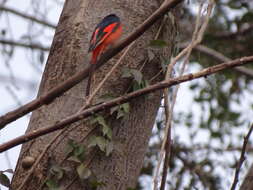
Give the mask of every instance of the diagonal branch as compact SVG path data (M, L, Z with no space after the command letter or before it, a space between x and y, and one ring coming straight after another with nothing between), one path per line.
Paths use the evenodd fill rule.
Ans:
M247 134L244 138L243 146L242 149L240 158L238 163L237 164L237 165L234 178L233 183L230 190L235 190L236 186L238 182L239 175L241 167L245 159L245 154L249 138L253 130L253 123L250 127L250 128Z
M224 40L225 38L225 40L229 40L233 39L233 41L236 37L241 36L245 36L247 33L252 32L253 26L253 24L249 24L249 25L243 28L242 28L235 32L230 32L226 31L219 33L213 36L216 38Z
M193 74L189 74L178 77L160 82L143 89L139 90L133 92L114 99L90 108L86 109L82 111L72 115L62 120L57 122L53 125L35 130L29 133L20 136L14 139L0 145L0 153L5 151L11 148L39 137L46 134L62 129L70 124L80 120L86 118L91 115L98 112L127 102L133 99L138 97L155 91L173 86L184 82L203 77L216 73L225 69L230 68L253 62L253 56L248 57L244 57L228 62L207 68L203 70Z
M48 22L49 21L41 20L33 16L29 15L26 14L19 11L5 6L1 6L0 8L0 12L1 11L9 12L17 16L19 16L32 21L48 27L55 29L56 27L55 25Z
M198 51L214 58L215 60L225 62L230 61L232 60L219 52L206 46L202 45L198 45L193 48ZM236 71L239 73L251 78L253 78L253 70L242 66L240 67L236 67L232 69ZM188 43L181 43L183 44L179 44L179 48L184 48L188 46Z
M89 66L73 76L53 89L47 93L28 103L0 117L0 129L2 129L9 123L42 106L43 105L51 103L56 97L58 97L78 83L87 77L90 69L90 64ZM171 9L175 7L178 4L184 0L170 0L162 4L160 8L155 11L155 12L130 34L125 39L120 41L113 49L102 55L96 65L96 69L100 67L104 64L110 59L117 54L132 42L138 38L149 28L159 19Z
M34 43L25 43L19 42L12 40L0 39L0 44L8 45L13 46L21 47L23 48L36 49L44 51L49 51L50 49L50 47L43 47L42 45Z

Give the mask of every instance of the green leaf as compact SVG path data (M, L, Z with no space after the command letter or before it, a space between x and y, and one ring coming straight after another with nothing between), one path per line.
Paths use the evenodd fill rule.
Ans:
M107 185L103 182L96 181L92 181L90 182L92 189L97 189L95 188L105 186Z
M112 152L114 148L113 143L112 141L111 141L107 143L106 148L106 156L109 156Z
M75 148L74 153L74 154L77 158L78 157L82 156L85 152L85 149L83 145L79 145Z
M74 156L71 156L66 160L76 162L78 163L81 163L80 159L78 157Z
M0 184L6 187L10 187L10 181L7 175L4 174L3 171L0 171Z
M123 68L122 71L122 76L120 77L124 78L128 78L132 77L131 70L130 68Z
M134 78L134 80L140 84L142 81L143 76L141 72L140 71L135 69L131 69L131 72Z
M105 150L107 144L107 140L103 137L96 137L96 140L97 144L101 151L105 152L106 148Z
M134 69L124 68L123 71L122 78L128 78L133 77L136 82L141 83L143 77L142 73L138 70Z
M151 40L149 46L160 48L166 47L167 45L167 43L163 40Z
M103 116L99 115L96 117L97 122L101 125L103 126L107 126L106 122Z
M124 117L125 113L121 110L123 109L119 109L117 115L116 119L118 119L122 117Z
M89 142L88 147L92 147L97 145L97 141L96 138L98 137L94 136L92 136L89 138Z
M49 189L50 190L60 190L61 189L55 180L51 179L47 179L45 183Z
M57 165L53 165L50 169L50 173L54 175L57 179L58 180L62 179L65 171L61 167Z
M75 147L74 142L72 139L68 139L67 145L64 151L65 151L66 155L68 155L72 153Z
M100 150L104 152L106 151L106 148L107 144L111 141L106 140L104 137L100 136L92 136L89 141L89 143L88 147L98 146Z
M112 139L112 131L110 127L106 125L105 126L104 125L102 129L103 135L105 135L110 139Z
M89 178L90 174L91 176L91 172L86 166L85 168L84 164L80 164L77 168L78 169L76 169L80 179L85 179Z
M129 103L125 103L120 106L121 107L122 107L124 112L127 113L129 113L130 108L130 104Z

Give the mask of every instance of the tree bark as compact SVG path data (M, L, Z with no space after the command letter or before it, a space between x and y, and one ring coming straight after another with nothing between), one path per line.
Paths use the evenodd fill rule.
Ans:
M252 190L253 188L253 165L251 165L250 169L248 171L247 175L246 175L242 184L240 188L240 190Z
M38 95L38 97L75 73L84 66L89 63L86 54L88 47L89 38L96 24L105 16L111 13L115 13L121 17L123 25L124 34L128 33L141 23L161 5L157 1L151 0L102 0L66 0L54 38L45 70L43 75ZM98 189L122 190L135 187L148 144L148 142L160 103L162 95L161 90L143 97L139 98L130 102L130 113L120 119L116 119L115 116L106 114L106 119L113 131L112 140L114 149L111 155L107 156L102 152L97 149L90 151L84 164L91 170L97 181L101 182L105 185L99 187ZM68 139L73 139L86 145L88 144L88 140L87 135L93 134L91 125L85 120L68 127L72 130L63 130L59 137L55 139L56 132L42 137L23 145L13 179L12 184L13 189L29 189L33 190L43 186L45 180L49 178L50 169L54 164L71 167L71 168L60 182L60 185L69 189L89 189L88 180L75 180L77 175L73 163L65 159L66 155L65 151ZM130 51L124 60L121 65L106 83L95 98L94 104L101 95L108 93L118 96L126 92L131 82L129 79L121 79L122 67L128 67L140 69L145 62L142 72L146 80L150 79L158 73L161 69L159 56L163 53L163 56L169 57L171 53L171 49L175 35L175 27L168 21L163 28L161 37L165 37L170 45L165 51L156 50L154 59L149 60L147 49L150 40L154 39L161 23L157 23L141 37ZM83 81L50 104L39 109L33 112L27 131L31 131L54 123L73 113L77 112L84 103L86 81ZM92 84L91 92L105 76L120 55L95 72L95 75ZM38 164L34 163L30 170L24 169L22 163L29 156L37 160L42 157ZM153 83L161 79L161 76L152 81ZM44 147L49 147L46 151Z

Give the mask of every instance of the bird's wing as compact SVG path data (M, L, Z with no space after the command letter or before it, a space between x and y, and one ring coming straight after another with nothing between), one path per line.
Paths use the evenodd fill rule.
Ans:
M116 22L115 22L113 23L112 23L104 27L97 27L93 33L90 43L89 50L90 53L93 50L102 43L103 43L106 38L115 31L119 27L120 23Z

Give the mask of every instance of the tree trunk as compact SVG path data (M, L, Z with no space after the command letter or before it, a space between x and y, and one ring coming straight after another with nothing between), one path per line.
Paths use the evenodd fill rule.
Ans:
M251 165L250 169L249 169L247 174L246 177L245 177L243 182L240 188L240 190L252 190L253 188L253 165Z
M54 38L45 70L43 76L38 95L39 96L46 92L77 72L89 62L86 54L88 47L89 38L96 24L105 16L111 13L115 13L120 16L123 24L124 36L140 24L160 6L158 1L150 0L102 0L66 0ZM106 121L113 130L112 139L114 148L110 156L107 156L97 148L89 148L84 163L85 166L90 169L96 180L103 183L98 189L105 189L109 190L120 189L124 190L131 187L135 187L144 157L162 95L161 90L143 97L130 101L130 113L119 119L112 115L106 115ZM58 183L67 189L89 189L89 180L81 180L77 177L76 166L73 162L66 160L66 149L68 139L72 139L83 144L87 147L89 136L97 134L87 120L73 124L66 130L62 130L60 135L56 138L60 131L43 136L23 145L13 179L12 184L13 189L30 189L32 190L46 187L45 181L51 179L50 168L55 165L67 167L73 168L67 171L64 176ZM120 68L116 70L109 80L103 87L95 98L94 104L100 96L109 92L117 96L126 92L131 82L129 79L121 79L122 67L129 67L139 69L145 64L142 71L145 79L149 80L159 72L161 68L159 61L159 55L162 53L155 52L155 58L151 60L148 59L148 55L147 48L150 40L154 39L161 23L161 21L147 31L136 43L123 61ZM32 131L36 129L48 126L78 111L84 103L86 81L83 81L50 104L39 109L33 112L27 131ZM94 80L92 83L92 87L96 86L103 79L120 55L111 61L95 72ZM164 28L161 36L165 36L167 41L171 45L175 36L174 27L168 22ZM35 158L35 163L31 166L25 166L24 162L29 157ZM170 57L171 46L166 49L163 55ZM152 81L153 83L161 79L161 76ZM27 170L23 167L31 167Z

